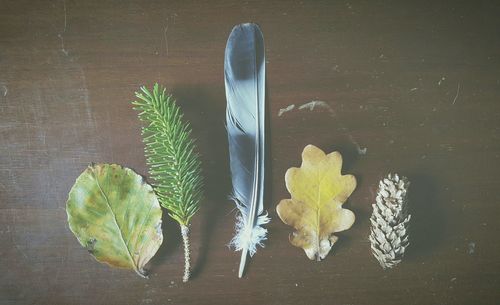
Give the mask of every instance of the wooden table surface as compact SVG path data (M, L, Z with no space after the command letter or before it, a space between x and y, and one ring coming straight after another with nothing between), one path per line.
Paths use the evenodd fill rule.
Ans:
M499 186L500 178L500 10L499 1L447 1L261 1L42 1L0 0L0 304L291 304L395 305L400 304L500 304ZM150 265L151 279L142 279L132 271L113 269L94 260L78 243L67 226L65 207L68 192L77 177L90 162L119 163L147 175L139 123L130 103L140 85L164 84L175 97L191 122L199 145L206 182L206 197L191 227L195 269L192 281L184 285L181 280L183 259L178 226L165 216L164 243ZM272 219L267 244L252 259L245 278L237 279L239 255L226 247L234 232L234 206L227 198L230 187L226 133L224 127L225 105L223 57L226 40L233 25L250 21L259 23L265 35L271 147L266 207ZM314 144L329 152L339 150L345 158L344 172L356 175L359 185L345 206L357 214L354 226L343 234L330 255L322 262L309 261L301 249L289 245L288 236L293 230L278 219L275 208L281 199L290 197L284 186L285 169L300 165L300 153L306 144ZM383 271L369 251L369 219L379 178L390 172L402 173L411 179L412 245L405 260L395 270ZM310 108L310 101L321 101Z

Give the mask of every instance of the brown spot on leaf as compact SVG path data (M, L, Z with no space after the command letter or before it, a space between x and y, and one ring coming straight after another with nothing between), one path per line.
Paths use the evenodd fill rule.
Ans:
M95 253L94 252L95 245L97 241L95 238L90 238L86 243L86 247L87 251L91 254Z

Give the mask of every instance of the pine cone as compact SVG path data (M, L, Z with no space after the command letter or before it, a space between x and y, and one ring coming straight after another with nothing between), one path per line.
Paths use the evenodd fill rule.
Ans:
M400 263L409 244L408 233L409 222L411 217L409 214L407 204L407 191L409 183L406 177L400 177L396 174L390 174L379 182L379 189L376 198L376 202L373 206L373 213L370 219L371 223L371 233L369 237L371 244L372 253L384 269L391 268Z

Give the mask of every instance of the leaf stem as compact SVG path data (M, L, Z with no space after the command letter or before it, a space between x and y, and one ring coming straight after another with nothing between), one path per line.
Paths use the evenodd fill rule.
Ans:
M135 272L140 276L143 278L147 279L150 277L148 276L146 271L142 269L135 269Z
M190 255L189 234L189 227L183 224L181 224L181 233L183 240L184 248L185 266L184 271L183 282L187 282L189 280L190 276Z

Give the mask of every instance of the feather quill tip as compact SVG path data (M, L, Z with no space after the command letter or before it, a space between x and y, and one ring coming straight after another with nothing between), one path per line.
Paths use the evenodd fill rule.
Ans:
M270 219L267 213L258 216L255 225L252 227L247 226L245 222L245 218L241 215L237 216L236 229L236 234L230 242L229 246L233 248L237 251L242 251L238 275L239 278L242 278L244 270L246 264L246 260L248 255L252 256L256 253L257 245L263 248L264 246L263 241L267 240L267 229L263 228L262 225L269 223Z

